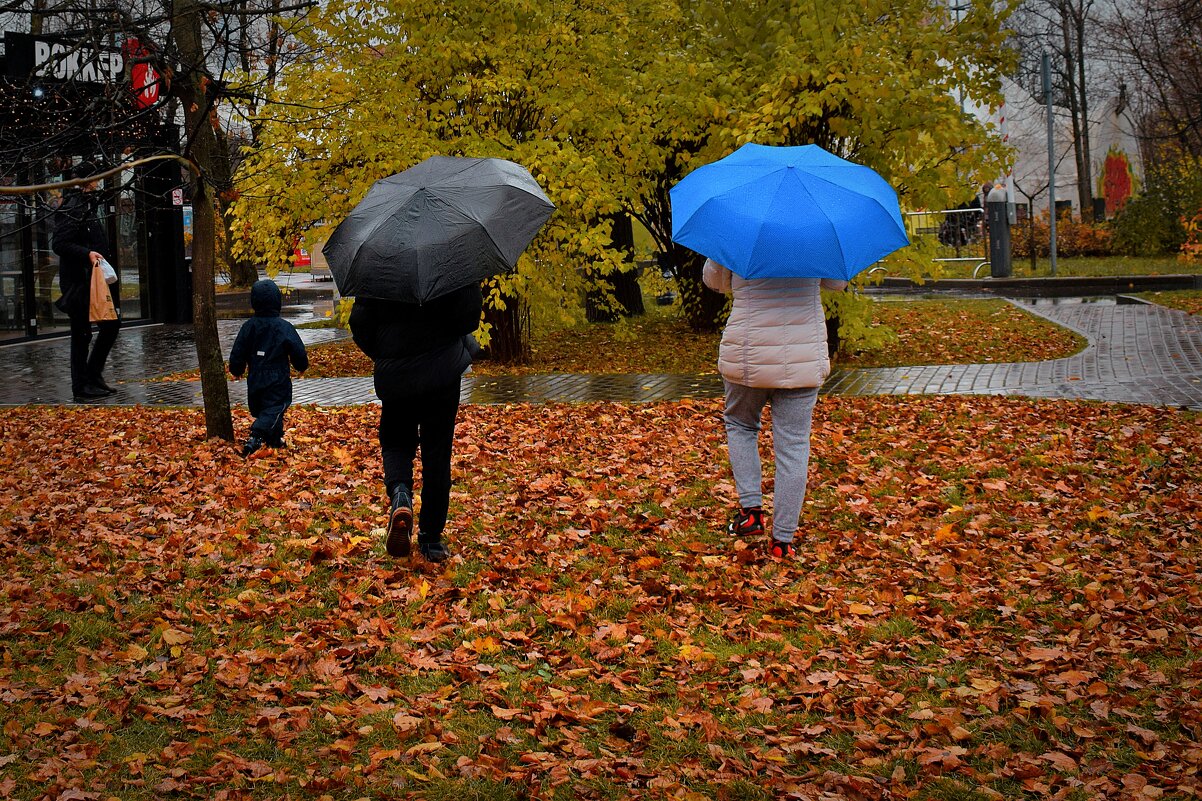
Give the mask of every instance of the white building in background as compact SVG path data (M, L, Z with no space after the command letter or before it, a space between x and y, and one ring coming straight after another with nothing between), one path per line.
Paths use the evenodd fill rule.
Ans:
M1014 152L1014 163L1011 174L1002 180L1008 185L1011 200L1022 207L1031 202L1035 215L1048 209L1048 182L1049 168L1046 105L1039 102L1019 83L1006 79L1003 86L1005 104L997 113L986 117L1004 135ZM1093 100L1090 112L1090 155L1094 197L1108 197L1108 213L1112 212L1121 195L1136 191L1142 182L1143 168L1136 127L1120 92L1111 97ZM1078 190L1076 162L1073 149L1071 120L1067 109L1053 106L1053 150L1055 158L1055 194L1058 205L1071 201L1073 214L1080 214L1082 203ZM1130 187L1124 190L1125 181Z

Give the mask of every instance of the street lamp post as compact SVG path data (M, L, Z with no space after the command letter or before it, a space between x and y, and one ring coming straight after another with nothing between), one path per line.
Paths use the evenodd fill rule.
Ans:
M1049 54L1045 50L1042 54L1041 65L1042 88L1046 105L1049 173L1050 251L1050 267L1052 276L1056 276L1057 266L1056 215L1055 180L1055 158L1053 128L1052 93L1052 86Z
M957 3L955 4L949 3L949 10L955 13L955 23L957 27L961 20L960 13L971 8L971 3ZM959 106L962 115L964 111L965 99L964 89L961 84L958 88Z

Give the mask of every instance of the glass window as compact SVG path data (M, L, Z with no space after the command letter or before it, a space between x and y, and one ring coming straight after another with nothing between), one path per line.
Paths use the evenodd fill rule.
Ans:
M0 196L0 340L24 336L26 331L23 270L24 243L21 202L16 198L11 196Z
M58 257L53 251L54 213L62 200L62 191L57 189L38 193L34 204L28 210L31 217L34 303L36 308L37 330L40 335L70 330L69 318L54 305L60 294L58 286ZM36 183L52 183L63 179L63 170L52 171L34 175Z
M117 264L121 290L121 317L126 320L144 317L144 304L143 299L146 288L146 263L144 241L142 234L143 221L139 215L134 190L125 187L117 193L115 199L115 236Z

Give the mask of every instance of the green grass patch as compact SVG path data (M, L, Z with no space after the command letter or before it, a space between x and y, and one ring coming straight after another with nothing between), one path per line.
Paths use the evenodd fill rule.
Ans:
M1174 291L1165 291L1138 293L1136 296L1156 304L1183 311L1193 315L1202 315L1202 290L1176 290Z

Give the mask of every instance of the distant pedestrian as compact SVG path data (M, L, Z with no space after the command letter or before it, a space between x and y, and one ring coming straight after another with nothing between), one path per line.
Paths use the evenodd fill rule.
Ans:
M726 387L724 420L728 443L728 450L740 506L727 530L735 536L757 536L765 533L762 497L762 473L758 438L764 406L771 404L776 473L770 556L782 558L795 556L794 542L807 486L812 416L819 388L830 372L826 325L819 288L843 290L848 282L831 279L805 278L744 279L712 260L705 261L702 280L712 289L733 295L732 310L721 339L718 365Z
M55 305L69 316L71 333L70 366L72 395L75 402L89 402L115 393L103 378L103 370L120 328L120 296L119 281L108 286L117 319L98 320L96 340L89 355L89 346L93 338L90 308L90 293L93 270L114 256L98 212L101 204L100 179L93 179L82 185L68 188L54 218L53 249L59 258L59 288L62 295ZM71 178L91 178L103 171L91 162L83 161L71 171Z
M284 447L284 416L293 396L290 365L303 374L309 364L306 349L293 325L280 317L282 298L280 289L273 280L264 279L255 283L251 290L251 300L254 316L243 324L232 347L229 360L229 371L236 379L246 372L248 408L254 420L242 451L243 457L248 456L264 445L274 448Z
M390 503L386 551L401 558L410 554L413 523L414 462L420 444L422 463L422 501L417 542L422 556L435 563L451 557L442 537L447 521L451 484L451 459L462 376L480 350L472 334L478 327L482 309L481 285L474 283L421 304L357 297L349 321L354 341L374 363L374 385L382 406L378 433L383 465L385 487Z

